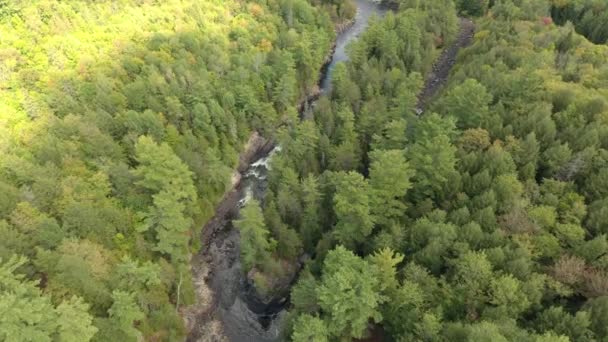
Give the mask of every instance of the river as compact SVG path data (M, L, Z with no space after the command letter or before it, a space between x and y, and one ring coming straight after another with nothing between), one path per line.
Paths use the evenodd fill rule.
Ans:
M231 341L271 342L283 340L281 333L289 301L287 297L278 298L268 303L261 303L254 294L241 267L238 231L233 228L230 220L221 220L223 226L212 237L203 258L211 267L211 273L206 277L208 287L213 291L215 300L211 312L206 315L216 317L221 322L223 334ZM347 60L346 47L364 31L373 15L381 16L387 11L382 5L368 0L353 0L357 7L357 12L354 23L337 36L334 54L319 82L321 92L326 93L331 87L331 73L337 63ZM237 191L238 201L237 208L231 208L231 217L238 215L238 209L250 198L263 199L267 185L267 172L273 155L280 152L279 145L250 164L244 173ZM195 333L188 337L188 341L211 340ZM204 314L196 319L196 324L201 324Z
M367 28L370 18L374 15L379 16L383 16L387 10L386 6L380 4L380 3L367 0L353 0L357 7L357 11L354 23L346 30L339 34L336 40L336 46L330 64L328 65L326 73L322 77L320 84L321 92L325 93L331 89L331 74L337 63L346 61L348 57L346 49L349 43L357 39L362 32Z

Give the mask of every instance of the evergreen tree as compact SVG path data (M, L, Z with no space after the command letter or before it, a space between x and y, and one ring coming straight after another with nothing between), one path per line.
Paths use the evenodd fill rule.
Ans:
M367 181L358 172L339 172L334 174L334 180L336 191L333 199L334 209L336 215L337 221L334 231L335 236L340 243L353 248L364 241L371 234L374 222L370 212L369 186Z
M88 312L88 306L79 297L73 297L62 302L55 307L49 297L41 293L36 283L24 279L24 276L15 272L28 260L22 257L14 257L0 265L0 306L3 312L0 318L0 338L7 341L52 341L57 340L74 342L79 341L89 341L98 330L92 324L92 318Z
M233 223L239 230L241 238L240 240L241 246L241 257L245 271L247 271L257 266L264 266L270 261L271 255L276 246L275 240L271 238L264 222L264 218L258 201L254 199L250 199L247 203L241 210L241 218Z
M369 321L380 322L382 317L377 307L386 299L377 291L380 284L374 272L367 262L356 256L350 251L339 245L333 250L329 252L324 262L323 274L317 292L320 308L326 315L327 329L332 336L350 338L359 338L363 337L367 329Z
M391 220L401 218L404 214L406 207L404 203L404 199L407 192L411 187L410 179L413 175L409 165L405 159L403 151L395 150L387 151L374 151L370 153L371 164L370 169L369 182L372 194L370 199L371 205L371 212L375 219L380 224L388 224Z
M160 252L170 255L175 262L185 262L187 258L187 251L192 221L188 214L192 212L194 203L196 199L196 194L192 179L192 174L184 163L178 158L167 144L158 145L149 137L143 136L138 139L136 147L136 156L140 166L134 171L134 175L141 179L135 183L153 193L152 202L148 212L142 213L143 223L138 229L142 231L153 230L157 243L155 248Z
M122 334L124 340L129 341L138 341L141 337L141 333L134 327L134 323L144 317L144 315L136 304L133 294L123 291L117 290L112 293L113 304L108 311L113 326Z
M296 320L294 324L294 330L292 336L292 340L295 342L302 342L315 341L324 342L328 341L328 334L327 329L323 321L316 317L305 314L299 316Z

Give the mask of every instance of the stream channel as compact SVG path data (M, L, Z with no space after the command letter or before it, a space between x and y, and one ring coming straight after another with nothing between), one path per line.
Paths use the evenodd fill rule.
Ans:
M216 212L216 217L204 227L213 231L203 235L203 242L207 237L207 242L201 257L209 265L211 270L206 279L207 284L214 294L211 310L197 317L195 324L201 324L212 316L221 321L222 331L229 341L238 342L242 341L261 342L282 340L281 332L289 302L288 296L283 295L268 302L262 302L255 293L241 267L238 231L232 225L231 220L238 217L238 211L251 197L262 201L267 187L267 173L272 156L280 151L280 146L274 147L267 141L258 150L251 164L240 168L242 177L239 184L234 191L226 196L224 202L229 203L228 207L219 207ZM336 63L347 60L346 46L358 38L368 25L369 20L373 15L382 16L387 10L384 5L368 0L353 0L357 7L357 13L353 24L338 34L334 52L329 63L324 67L320 77L319 84L321 93L327 92L331 84L331 75ZM208 340L203 336L195 336L191 334L187 341ZM314 103L309 103L306 110L310 110Z

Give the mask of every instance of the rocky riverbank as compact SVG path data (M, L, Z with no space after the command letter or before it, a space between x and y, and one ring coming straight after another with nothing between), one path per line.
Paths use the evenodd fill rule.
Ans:
M221 232L238 212L238 204L242 196L242 174L248 169L250 164L267 154L274 148L274 143L270 140L261 136L258 132L252 133L239 157L239 163L237 169L232 177L231 189L226 193L216 208L214 216L203 227L201 237L201 251L192 257L191 264L196 296L196 304L183 310L182 313L189 333L187 341L224 341L225 337L221 331L221 324L214 315L217 304L217 299L208 281L212 275L215 264L212 256L209 252L211 248L211 242L216 239Z
M418 97L417 113L420 114L425 110L426 105L431 98L446 84L450 71L456 62L457 55L461 48L467 47L472 43L475 30L475 25L470 19L464 18L460 18L460 26L458 35L455 41L443 50L441 54L433 66L432 72L427 77L423 88Z

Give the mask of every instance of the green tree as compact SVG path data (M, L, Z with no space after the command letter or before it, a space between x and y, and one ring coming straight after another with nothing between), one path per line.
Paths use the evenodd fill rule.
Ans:
M302 238L305 249L311 251L314 247L315 242L321 237L321 220L320 216L321 212L321 194L317 180L314 176L310 175L302 181L302 202L304 209L300 231L300 235Z
M540 331L552 331L558 334L568 336L573 341L587 341L591 339L592 333L589 328L591 324L589 313L584 311L580 311L574 315L572 315L564 311L562 307L554 306L545 310L539 314L535 327Z
M327 329L323 321L317 317L306 314L298 316L294 324L294 330L292 336L292 340L295 342L307 342L311 341L328 342L328 334Z
M447 115L453 115L457 120L458 126L464 128L487 127L487 117L489 114L489 110L488 106L492 99L492 95L487 92L486 88L475 79L468 79L449 90L447 94L441 99L442 112Z
M38 269L46 274L46 292L61 297L67 293L79 295L91 306L91 311L99 315L107 309L111 302L111 294L107 282L110 277L110 271L112 264L112 256L109 251L100 245L87 240L65 239L57 249L52 251L37 248L34 263Z
M380 322L382 318L378 306L386 299L377 291L380 284L376 274L367 262L356 256L350 251L339 245L333 250L329 252L324 262L323 273L317 292L320 306L324 316L329 333L335 337L358 338L363 337L367 329L369 321Z
M271 254L274 250L276 246L275 240L271 238L264 222L264 217L258 201L254 199L250 199L247 203L241 210L241 219L234 221L234 225L238 228L240 233L241 257L244 268L247 271L257 266L264 266L271 260Z
M499 328L496 324L490 322L482 321L484 322L477 323L470 326L467 341L492 342L507 342L508 340L501 332Z
M339 172L334 174L334 181L336 189L333 200L334 210L337 220L334 233L338 241L345 245L353 248L364 241L366 237L371 234L374 222L370 212L369 185L367 181L361 174L352 171L350 172Z
M406 148L407 138L406 132L407 128L407 121L403 119L399 119L397 120L393 120L387 123L379 133L375 133L372 137L372 141L371 146L373 150L398 150Z
M416 141L407 153L409 160L415 171L415 175L413 181L416 199L430 196L436 198L443 194L451 176L455 173L456 157L456 148L452 144L449 137L453 131L453 123L441 123L436 120L441 118L434 114L425 117L421 122L416 133Z
M285 111L293 102L297 94L296 81L295 63L293 56L290 52L284 51L277 59L279 62L277 66L276 74L278 78L272 90L273 94L273 99L276 107L279 112Z
M552 332L548 332L540 336L539 336L533 341L538 342L570 342L570 339L566 336L560 335L556 335L556 334Z
M336 128L334 134L335 147L331 151L331 158L330 165L333 170L350 170L357 169L360 163L360 155L358 137L357 133L355 132L354 119L355 119L352 110L346 106L341 106L341 109L336 112Z
M420 285L411 281L406 280L387 300L383 308L384 323L393 336L397 336L405 340L412 340L417 338L417 325L424 324L422 320L425 310L425 297L424 292Z
M457 228L452 224L444 223L445 213L440 211L436 211L416 221L409 230L409 239L405 243L412 252L413 259L418 263L426 267L433 272L439 272L445 265L445 259L449 254L457 235Z
M369 258L369 263L376 268L377 276L380 280L380 287L383 293L387 293L389 294L397 289L399 285L397 275L397 265L403 261L404 257L402 254L396 253L388 247L375 252Z
M525 293L523 291L521 282L517 279L510 275L506 275L499 278L493 278L490 287L490 303L496 306L493 313L497 318L501 317L517 317L522 312L526 310L530 305Z
M590 329L594 332L596 337L601 340L608 338L608 296L604 296L602 297L594 298L586 303L585 306L586 311L589 312L591 323Z
M74 296L66 300L65 300L58 305L55 310L58 316L56 322L58 326L57 331L57 339L61 341L71 342L84 341L88 341L94 336L98 329L93 324L93 320L90 314L88 313L89 305L84 302L81 298Z
M485 253L481 252L475 252L469 251L459 257L455 264L455 289L458 295L457 301L461 301L466 311L467 316L473 319L478 315L479 311L487 300L487 291L493 278L492 265L489 261Z
M587 218L586 225L593 233L599 234L604 233L608 233L608 198L595 201L590 205L589 210L589 214Z
M8 341L53 341L57 340L73 342L80 341L89 341L98 330L92 324L92 318L88 312L88 306L79 297L72 297L62 302L56 308L52 303L51 298L41 293L36 283L24 279L23 275L15 273L27 260L22 257L13 257L0 266L0 307L3 313L0 317L0 339Z
M197 198L192 179L192 173L187 167L174 153L167 143L159 145L147 136L141 136L138 140L136 147L136 156L139 166L133 172L139 179L136 184L152 192L152 204L146 213L142 213L142 224L138 227L139 231L153 231L157 242L156 248L159 252L169 254L175 262L186 262L188 253L189 232L193 222L187 214L192 213L194 204Z
M312 313L318 311L318 302L316 290L318 285L317 281L307 268L302 271L302 273L297 282L292 289L291 294L291 301L297 311Z
M523 186L518 180L516 175L512 174L504 174L499 176L494 180L493 189L496 195L498 203L499 212L507 212L519 205L523 204L522 197L524 191Z
M371 162L370 169L369 182L371 189L371 196L370 200L371 208L371 213L379 224L389 224L390 220L402 218L406 208L404 203L404 199L407 192L411 187L410 178L414 175L405 159L403 151L397 150L390 150L388 151L374 151L369 154Z
M141 339L141 333L134 327L134 323L144 318L144 314L138 306L135 300L133 293L117 290L115 290L112 294L113 303L108 312L111 321L115 329L119 330L125 341L137 341Z
M160 273L161 275L161 267L157 264L148 261L141 263L131 259L129 256L124 256L121 261L113 270L112 281L115 288L125 291L138 291L146 289L150 289L161 284Z
M476 16L480 16L485 14L488 9L489 4L489 0L457 0L457 6L459 11L467 15Z

